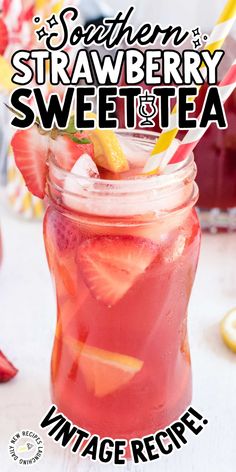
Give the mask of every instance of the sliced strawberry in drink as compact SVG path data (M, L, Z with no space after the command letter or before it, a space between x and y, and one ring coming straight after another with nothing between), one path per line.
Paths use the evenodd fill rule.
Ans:
M77 261L84 280L89 289L95 298L106 305L111 307L121 299L146 270L157 255L157 246L150 241L141 238L129 236L107 236L105 237L97 237L92 239L88 239L79 246L77 257Z
M50 227L47 232L53 235L54 243L59 251L61 255L75 250L79 242L79 237L78 228L75 223L57 212L53 212L48 219L48 223L47 223Z
M1 350L0 353L0 381L1 383L6 382L12 379L16 375L18 371L14 366L6 357L2 352Z
M67 300L71 307L70 311L74 311L73 304L78 291L76 255L80 239L77 225L71 220L62 215L58 212L54 210L48 209L45 216L44 223L44 236L46 247L46 254L50 270L52 273L56 282L56 289L60 304L62 304L61 298Z
M54 156L59 166L68 171L70 171L75 163L78 159L78 158L84 154L88 154L92 159L94 155L94 150L92 142L87 143L85 137L78 132L74 137L70 137L65 135L59 135L54 139L51 140L50 149ZM78 142L78 140L82 140L82 143ZM85 142L83 143L84 138Z
M47 173L47 165L46 165L49 147L49 136L40 133L36 125L31 128L26 130L21 130L16 132L11 142L14 154L16 165L22 174L29 191L40 198L44 199Z

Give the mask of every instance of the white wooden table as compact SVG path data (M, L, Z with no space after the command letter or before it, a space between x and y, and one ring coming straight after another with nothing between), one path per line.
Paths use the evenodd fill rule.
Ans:
M79 464L73 463L53 441L46 439L45 433L38 426L40 420L50 405L49 388L49 365L55 321L55 305L51 283L44 252L41 224L21 221L10 215L2 206L0 210L4 249L4 259L0 274L0 347L19 369L19 373L13 381L0 385L0 472L9 472L22 470L22 466L16 465L8 455L8 443L10 436L18 430L26 428L34 430L40 434L45 441L45 453L42 461L32 467L32 471L48 472L52 470L59 472L90 471L109 471L111 467L100 466L85 462ZM229 235L204 235L198 272L191 300L189 325L194 377L194 393L193 406L208 418L209 423L203 432L197 437L193 436L188 444L171 456L146 467L138 467L137 471L186 472L235 472L236 468L236 356L227 350L223 344L219 335L218 324L225 312L236 305L236 234ZM125 470L137 470L132 465Z

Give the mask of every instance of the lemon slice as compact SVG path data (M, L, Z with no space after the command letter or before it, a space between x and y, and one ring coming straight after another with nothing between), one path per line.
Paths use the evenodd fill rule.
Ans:
M112 393L128 383L141 369L143 365L143 361L133 357L101 349L82 343L71 337L66 337L66 343L72 355L77 357L78 365L83 375L88 390L97 397L102 397Z
M89 131L88 135L94 146L94 153L95 155L94 160L97 165L115 173L125 172L125 171L129 170L129 165L121 146L117 137L115 133L111 130L103 130L96 128L93 130ZM92 113L87 113L86 116L91 119L96 119L96 115Z
M236 308L234 308L226 314L222 321L220 325L220 329L222 337L226 345L234 352L236 352Z

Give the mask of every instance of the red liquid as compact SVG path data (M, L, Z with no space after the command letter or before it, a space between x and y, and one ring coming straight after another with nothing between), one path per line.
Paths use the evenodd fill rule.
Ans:
M83 216L62 213L62 208L51 205L47 211L44 224L44 235L49 265L55 281L58 311L57 328L52 357L52 398L62 412L79 426L102 437L127 438L141 437L168 425L181 414L191 401L191 367L187 333L187 309L197 264L200 235L198 220L195 211L189 209L177 216L171 215L164 220L149 221L148 216L119 218ZM119 300L111 306L96 298L87 283L87 275L81 262L88 247L99 244L107 252L107 247L112 246L112 258L116 254L121 257L122 246L137 254L141 251L153 255L152 260ZM127 256L127 270L131 267ZM119 278L114 268L115 277Z

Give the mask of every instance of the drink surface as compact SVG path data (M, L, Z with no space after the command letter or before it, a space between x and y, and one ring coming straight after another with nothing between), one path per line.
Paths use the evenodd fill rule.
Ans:
M168 425L181 414L191 401L191 366L187 332L187 309L197 264L200 234L197 216L191 205L184 206L174 213L170 211L162 215L144 207L136 201L136 212L128 212L123 216L116 212L107 214L107 196L104 201L105 215L97 214L91 207L91 212L66 208L63 202L50 203L44 220L44 235L48 261L55 283L58 310L57 327L52 358L52 399L73 422L92 433L105 437L129 439L146 435ZM140 167L133 164L131 175ZM123 199L129 209L127 196L123 195ZM106 177L112 178L110 172ZM152 202L152 210L156 205Z

